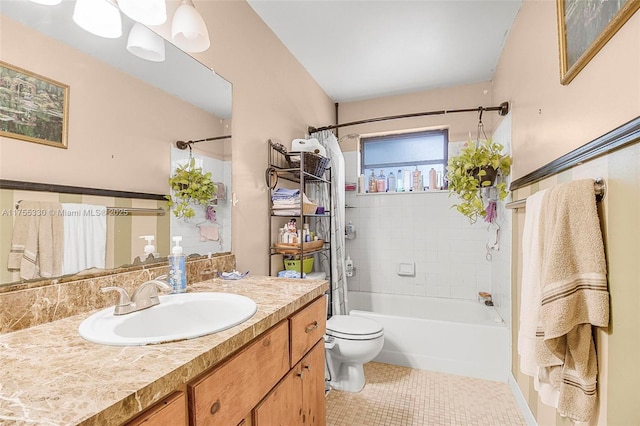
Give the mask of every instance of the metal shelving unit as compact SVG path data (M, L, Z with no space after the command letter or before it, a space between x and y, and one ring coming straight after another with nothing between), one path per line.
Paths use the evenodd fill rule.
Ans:
M302 276L304 257L325 253L329 263L329 272L327 278L331 283L332 260L330 255L332 228L331 213L331 167L322 167L323 171L321 176L314 174L312 168L317 163L318 157L325 158L309 152L287 152L281 145L275 144L269 139L269 165L266 175L267 183L269 187L268 197L270 217L269 222L269 240L271 244L270 251L269 274L273 275L279 271L273 271L273 256L282 256L283 261L289 257L298 257L300 261L300 275ZM304 224L309 223L311 229L315 231L312 227L311 219L326 220L328 224L328 234L322 247L312 250L305 250L305 242L301 240L299 250L294 254L282 254L275 245L277 238L273 231L274 223L278 220L287 220L294 217L302 230ZM297 184L300 191L301 197L298 215L276 215L272 206L272 195L277 188L282 186L283 181L290 183ZM324 214L304 214L302 195L312 185L326 185L329 196L329 206L325 206ZM299 157L299 164L295 163Z

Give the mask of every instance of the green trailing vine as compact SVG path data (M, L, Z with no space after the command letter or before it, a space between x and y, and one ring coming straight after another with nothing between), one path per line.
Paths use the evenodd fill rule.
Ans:
M511 156L503 154L504 146L489 138L476 143L469 141L458 156L451 157L448 162L447 169L447 177L450 195L457 194L460 199L460 203L455 205L457 211L469 218L471 223L475 223L479 217L486 217L486 199L483 195L483 188L496 187L497 199L504 200L509 193L504 178L509 175L512 162Z
M205 172L201 167L195 167L195 158L191 157L186 164L180 165L176 168L173 175L169 179L169 184L172 191L172 195L166 195L169 206L177 218L190 218L195 216L195 212L193 208L193 204L206 206L214 198L217 188L211 178L211 172Z

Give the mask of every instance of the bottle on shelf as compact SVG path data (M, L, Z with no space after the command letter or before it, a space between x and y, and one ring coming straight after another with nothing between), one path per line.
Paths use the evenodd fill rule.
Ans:
M434 190L438 189L437 184L438 179L437 178L437 173L435 169L431 168L429 172L429 188L430 190Z
M353 268L354 270L353 262L350 257L351 256L347 256L345 263L346 276L348 277L352 277L353 275Z
M403 174L402 169L399 169L397 173L397 182L396 191L399 192L404 192Z
M404 176L403 180L404 184L404 192L408 192L410 191L412 186L412 182L411 171L407 169L408 170L404 170Z
M395 192L396 190L396 178L393 173L394 172L390 172L388 177L387 180L387 191L390 192Z
M373 193L377 192L377 179L375 175L375 171L372 169L371 175L369 176L368 183L368 191L369 193Z
M413 177L412 182L412 189L413 191L417 191L421 190L420 187L420 182L421 172L418 168L418 166L415 167L417 168L413 171L412 176Z
M386 178L383 172L385 171L381 170L380 174L377 179L377 192L386 192Z

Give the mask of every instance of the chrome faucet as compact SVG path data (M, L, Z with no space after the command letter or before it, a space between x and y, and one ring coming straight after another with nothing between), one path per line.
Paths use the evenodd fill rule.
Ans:
M114 310L114 315L123 315L151 307L160 303L157 291L158 288L169 291L172 289L170 285L159 279L154 279L142 283L134 292L130 298L128 294L124 288L113 286L101 288L102 292L114 291L118 291L120 295L119 300Z

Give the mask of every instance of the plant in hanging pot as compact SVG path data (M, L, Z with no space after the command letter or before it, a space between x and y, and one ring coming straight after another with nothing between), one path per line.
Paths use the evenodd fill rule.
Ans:
M459 212L468 217L471 223L475 223L479 217L487 217L487 204L489 200L485 194L486 188L494 187L496 190L495 199L504 200L508 194L506 183L503 179L509 175L512 161L511 157L503 153L504 146L489 139L481 140L476 143L469 141L460 154L449 159L447 167L447 177L450 194L458 194L461 203L454 205Z
M172 208L174 215L179 218L183 218L187 219L195 216L195 212L192 206L194 204L206 206L214 198L217 188L211 178L211 172L205 172L199 167L195 167L195 158L191 157L187 163L178 166L175 170L173 175L169 179L169 184L172 191L172 195L166 195L169 207Z

